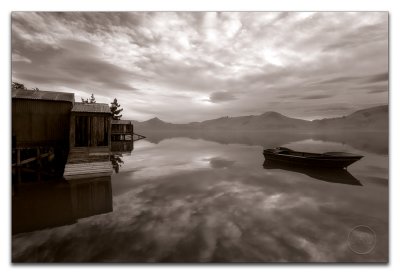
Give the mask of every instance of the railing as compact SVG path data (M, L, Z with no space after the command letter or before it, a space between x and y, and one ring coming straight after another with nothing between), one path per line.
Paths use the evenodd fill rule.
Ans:
M114 134L131 134L134 132L131 130L111 130L111 133Z

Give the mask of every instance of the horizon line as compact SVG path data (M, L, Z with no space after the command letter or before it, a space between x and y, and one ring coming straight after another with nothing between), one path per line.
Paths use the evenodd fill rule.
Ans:
M173 124L179 124L183 125L185 124L200 123L206 121L214 120L224 118L235 118L240 117L255 116L259 116L268 113L277 113L283 116L294 119L307 121L310 122L318 120L331 119L344 117L354 113L360 111L377 107L384 106L389 106L389 104L383 104L379 105L376 105L371 107L367 107L353 111L345 115L338 116L334 117L327 117L323 118L307 119L296 117L292 117L288 116L276 111L267 111L263 113L250 115L230 116L222 116L211 119L207 119L199 121L195 121L180 123L171 122L163 120L156 116L146 120L142 121L131 119L131 121L142 122L151 121L149 120L157 119L163 122Z

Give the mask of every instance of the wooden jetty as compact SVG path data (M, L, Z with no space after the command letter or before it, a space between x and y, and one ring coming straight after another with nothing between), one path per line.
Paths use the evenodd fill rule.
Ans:
M11 166L22 166L35 161L40 165L43 158L46 158L51 159L54 154L53 150L50 148L37 146L39 147L26 147L20 148L22 147L14 148L15 163L14 161ZM31 155L31 156L24 157L24 152L26 152ZM36 154L32 156L32 150Z

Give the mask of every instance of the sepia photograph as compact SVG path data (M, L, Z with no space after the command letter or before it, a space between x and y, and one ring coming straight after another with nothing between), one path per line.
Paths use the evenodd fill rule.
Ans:
M249 11L147 12L30 12L15 11L10 14L11 28L11 79L10 83L11 143L11 187L11 263L202 263L389 263L389 13L384 11L344 12Z

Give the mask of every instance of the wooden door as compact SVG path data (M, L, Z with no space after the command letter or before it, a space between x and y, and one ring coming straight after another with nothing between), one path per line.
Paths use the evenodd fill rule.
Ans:
M76 116L75 119L75 146L78 147L86 147L90 146L90 126L91 128L90 121L90 117L86 116Z

